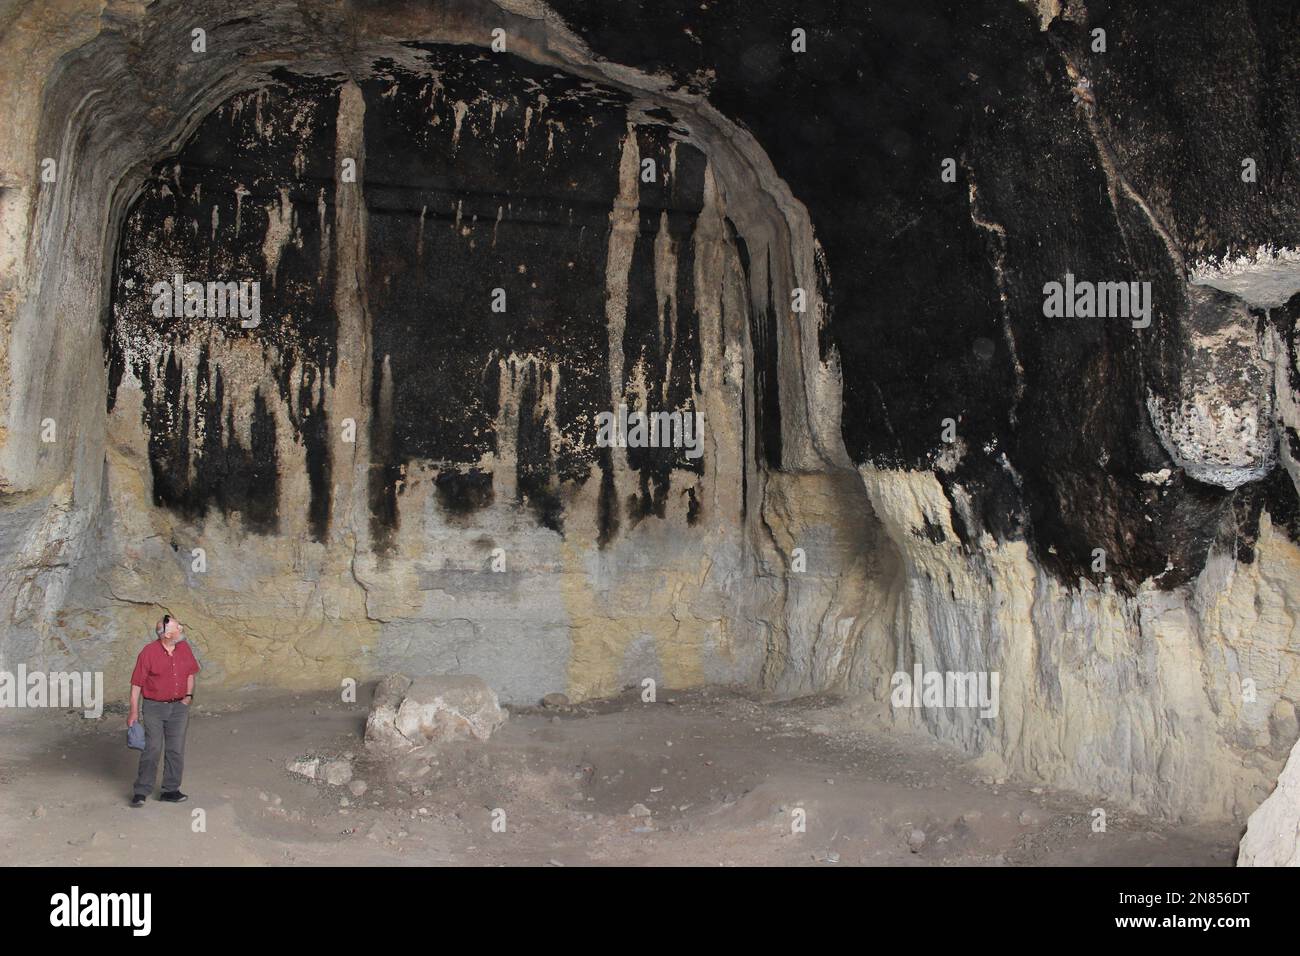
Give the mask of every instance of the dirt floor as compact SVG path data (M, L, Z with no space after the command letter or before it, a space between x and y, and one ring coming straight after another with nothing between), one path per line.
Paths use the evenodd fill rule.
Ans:
M358 704L342 704L335 695L255 695L237 706L196 705L189 729L184 805L150 800L142 810L127 806L137 758L125 745L123 708L94 721L63 711L0 711L0 844L5 864L152 865L763 865L1231 865L1240 833L1238 826L1170 826L1107 807L1106 833L1093 833L1091 810L1104 803L993 779L945 748L904 734L864 733L851 705L823 699L769 704L726 689L661 694L658 704L643 704L635 694L560 711L512 708L508 722L489 743L450 745L398 767L370 762L361 743L369 689ZM368 784L362 795L287 773L285 763L299 756L355 756L355 778Z

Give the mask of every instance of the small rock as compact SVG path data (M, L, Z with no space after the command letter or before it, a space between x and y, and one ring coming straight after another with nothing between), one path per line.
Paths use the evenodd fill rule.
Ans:
M1019 815L1019 823L1023 826L1029 826L1037 822L1035 817L1029 811L1022 811Z
M290 773L312 779L316 779L317 777L321 761L317 758L298 758L290 760L286 763L285 768Z
M629 812L630 816L637 818L651 817L651 811L644 804L638 803L633 805Z
M926 841L926 836L925 832L918 828L913 828L908 835L907 842L910 851L917 854L922 848Z
M45 807L42 805L38 805L32 812L32 817L38 819L44 818L47 812Z
M827 853L825 858L826 862L834 864L839 863L840 859L839 852L831 851Z
M359 797L365 794L368 786L365 780L358 779L353 779L348 784L348 789L354 797Z
M353 772L351 762L345 759L335 759L324 764L323 771L323 778L329 786L341 786L346 784L351 780Z
M565 709L570 707L570 701L566 694L560 693L548 693L542 699L542 706L549 709Z

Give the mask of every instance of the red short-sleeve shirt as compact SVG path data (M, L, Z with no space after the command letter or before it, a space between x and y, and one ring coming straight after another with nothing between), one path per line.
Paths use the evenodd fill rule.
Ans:
M143 648L138 656L131 679L132 685L141 687L143 696L152 700L171 701L185 696L188 676L199 672L200 668L187 641L178 641L169 655L160 637L151 642Z

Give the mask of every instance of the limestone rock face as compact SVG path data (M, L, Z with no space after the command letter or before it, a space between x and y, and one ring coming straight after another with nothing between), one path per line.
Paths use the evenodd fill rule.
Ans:
M1237 866L1300 866L1300 742L1297 742L1273 792L1249 818L1246 832L1241 841Z
M393 675L380 682L366 725L365 740L368 748L379 753L394 754L412 750L430 743L444 743L460 740L486 740L507 720L507 713L500 708L496 693L480 678L468 675L442 675L412 679L402 675Z

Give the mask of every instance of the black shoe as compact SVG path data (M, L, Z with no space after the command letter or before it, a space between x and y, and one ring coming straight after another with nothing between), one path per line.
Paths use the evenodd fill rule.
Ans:
M188 796L180 791L161 792L159 799L165 802L179 803L188 800Z
M134 794L131 799L130 804L131 808L140 808L145 806L146 798L144 795Z

